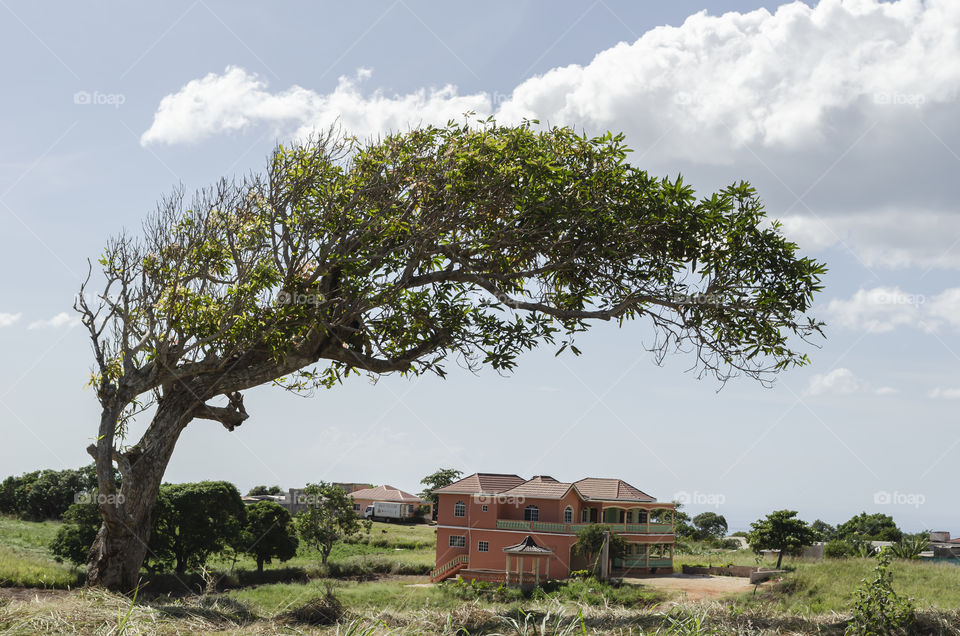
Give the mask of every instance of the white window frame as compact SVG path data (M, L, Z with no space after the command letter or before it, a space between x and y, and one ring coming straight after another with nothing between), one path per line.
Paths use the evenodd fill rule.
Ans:
M449 535L448 545L449 547L458 548L462 548L466 547L466 537L463 535Z
M567 506L564 510L564 514L563 518L565 524L569 524L573 523L574 517L574 512L572 506Z
M477 551L480 552L489 552L489 542L487 541L478 541L478 546Z
M484 504L483 504L481 509L483 513L488 511L488 505Z
M531 504L531 505L524 507L524 521L539 522L539 507Z
M457 501L454 507L454 517L458 517L460 518L465 517L466 507L465 503L461 500L462 501Z

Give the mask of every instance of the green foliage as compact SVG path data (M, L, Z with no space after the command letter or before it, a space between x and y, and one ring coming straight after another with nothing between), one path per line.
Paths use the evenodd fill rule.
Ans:
M76 502L78 498L95 490L97 483L95 468L92 464L79 469L53 470L43 470L35 471L18 476L9 476L0 483L0 514L11 514L29 520L59 519L70 506Z
M587 556L589 560L593 560L592 571L599 572L601 564L599 560L604 542L604 532L609 532L609 556L611 560L620 558L626 553L627 543L621 536L611 531L609 526L601 524L592 523L577 532L577 540L573 547L575 553Z
M450 468L441 468L424 478L419 482L426 487L418 496L424 499L430 500L433 504L433 514L435 519L437 513L439 497L434 491L451 484L460 479L463 473L462 471Z
M176 573L182 574L189 569L201 569L210 556L240 545L247 513L239 493L232 483L220 481L206 481L197 483L163 484L154 511L154 526L150 536L148 560L152 568L162 569L173 567Z
M309 506L297 514L295 522L298 534L304 543L320 552L323 566L327 566L327 561L335 543L344 539L358 534L365 530L369 532L372 524L358 516L353 508L353 503L342 488L323 482L319 484L308 484L303 493Z
M776 567L781 567L783 554L798 555L803 547L811 544L817 540L817 535L806 522L796 518L797 512L789 510L781 510L772 512L765 518L752 523L751 530L747 536L747 540L752 549L756 552L763 550L780 550Z
M247 494L249 496L274 495L281 495L283 490L277 485L269 486L259 485L252 488Z
M873 571L873 576L871 580L864 579L856 591L852 614L845 633L849 636L868 636L894 634L908 634L916 619L913 601L898 596L892 587L892 576L889 570L891 555L887 549L882 549L877 557L877 564Z
M929 532L922 532L916 534L904 535L899 542L890 547L891 555L896 558L901 559L919 559L922 552L926 551L930 545L929 536Z
M676 537L683 539L696 539L697 535L697 530L691 522L690 515L682 510L684 504L674 501L674 527Z
M881 513L869 514L863 512L837 527L836 538L843 540L878 541L887 541L898 542L903 538L903 533L896 525L892 517Z
M258 572L262 572L264 563L270 563L274 557L281 561L287 561L296 555L298 544L289 512L277 503L269 501L259 501L246 507L246 520L240 544L245 547L244 551L256 559Z
M78 503L70 506L63 516L64 523L51 543L50 548L58 561L67 560L76 565L82 565L86 563L90 548L93 543L101 524L101 519L95 503Z
M820 541L830 542L836 535L837 531L835 527L817 518L811 525L812 530L817 533Z
M724 536L729 528L726 520L723 516L713 512L705 512L695 516L692 520L694 526L697 532L697 538L704 539L711 538L718 539Z

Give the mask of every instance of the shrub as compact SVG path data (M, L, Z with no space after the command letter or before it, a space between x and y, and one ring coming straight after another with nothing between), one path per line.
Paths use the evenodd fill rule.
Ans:
M910 633L910 629L916 621L915 609L911 600L898 596L892 588L892 576L889 570L891 555L889 549L882 549L877 557L877 564L873 571L874 575L873 580L864 579L856 592L852 614L845 633L849 636L864 636L882 634Z
M299 606L279 615L278 619L284 622L314 625L331 625L336 623L345 615L345 610L340 600L333 594L329 586L324 595L314 598Z

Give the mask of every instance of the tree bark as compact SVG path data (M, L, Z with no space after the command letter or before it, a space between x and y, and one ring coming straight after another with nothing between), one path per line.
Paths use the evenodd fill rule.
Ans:
M784 551L785 550L781 549L778 554L778 558L776 568L778 570L780 570Z
M99 508L103 522L88 557L86 586L98 586L121 592L131 592L138 586L140 569L148 551L148 544L153 523L153 512L164 473L177 440L190 418L189 413L200 401L187 391L160 399L154 418L139 443L121 453L114 448L116 413L105 407L101 420L100 434L97 445L88 449L96 459L100 497ZM113 461L121 472L121 485L118 490L113 480Z

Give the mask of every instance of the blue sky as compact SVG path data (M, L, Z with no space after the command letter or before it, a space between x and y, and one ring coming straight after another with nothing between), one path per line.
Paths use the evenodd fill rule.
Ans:
M687 497L690 511L717 510L737 529L776 507L837 523L863 510L891 513L905 528L960 530L952 495L960 444L957 422L960 309L960 224L958 201L960 46L945 26L960 26L960 9L946 2L838 1L785 5L757 2L505 2L486 5L405 1L288 6L199 1L134 8L124 3L48 6L0 1L0 43L5 91L0 122L0 386L0 474L82 465L98 419L97 401L84 387L91 361L87 340L69 310L87 263L119 229L135 231L159 198L180 182L189 190L261 167L273 144L337 120L360 136L456 117L468 108L509 121L528 116L593 131L623 130L635 151L631 161L657 174L681 174L704 194L741 178L752 181L789 236L831 268L815 313L830 325L810 368L785 373L771 390L740 379L723 388L685 372L692 360L677 355L658 368L642 347L652 334L641 322L620 330L604 325L579 340L580 358L540 351L525 355L514 375L451 373L447 380L384 378L375 387L361 379L306 400L267 388L251 391L245 402L253 417L233 433L201 420L188 426L167 472L167 480L229 479L245 489L260 482L294 487L318 479L385 483L416 492L420 478L440 466L558 477L617 476L662 499Z

